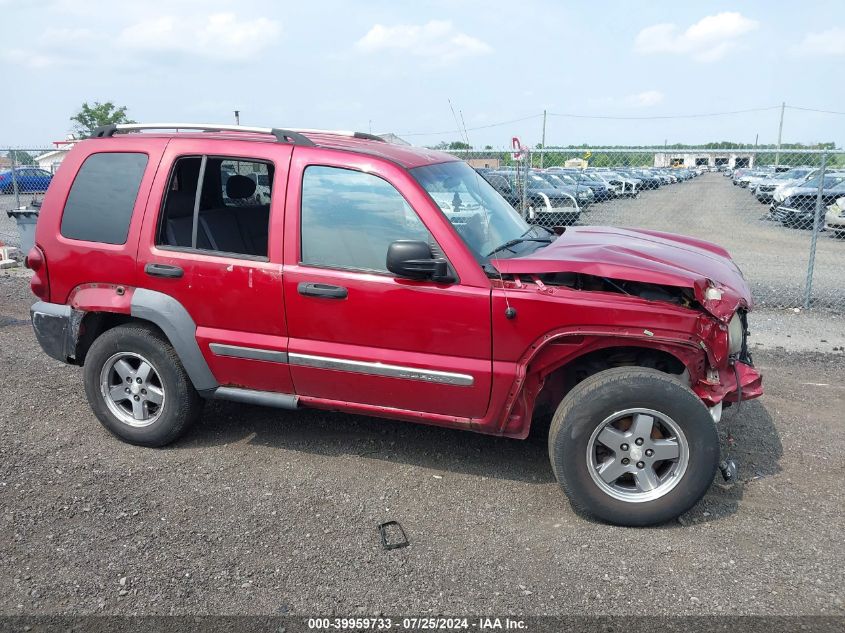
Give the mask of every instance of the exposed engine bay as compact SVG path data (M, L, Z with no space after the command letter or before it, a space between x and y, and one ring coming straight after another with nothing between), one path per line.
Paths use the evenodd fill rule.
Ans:
M688 288L609 278L579 273L560 272L529 275L504 276L504 280L510 279L518 286L528 283L534 283L540 286L566 287L575 290L598 292L612 292L641 298L653 301L662 301L689 308L693 308L697 305L692 288Z

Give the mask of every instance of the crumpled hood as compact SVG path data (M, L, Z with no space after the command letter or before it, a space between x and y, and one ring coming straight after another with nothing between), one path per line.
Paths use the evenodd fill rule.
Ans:
M724 321L729 320L738 307L752 308L750 288L726 250L715 244L689 237L642 229L626 229L611 227L589 226L585 227L570 227L552 243L524 256L491 260L492 264L503 274L579 273L614 279L692 288L696 298L711 314Z

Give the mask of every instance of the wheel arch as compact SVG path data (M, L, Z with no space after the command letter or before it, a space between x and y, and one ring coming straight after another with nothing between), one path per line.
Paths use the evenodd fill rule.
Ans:
M703 350L682 339L675 340L603 335L571 335L550 337L534 349L522 363L523 373L518 389L514 390L513 402L503 428L503 435L523 438L528 436L536 419L543 419L545 414L553 411L566 394L579 383L598 372L615 367L638 367L653 368L668 374L684 377L683 381L688 387L705 372L706 356Z
M115 311L99 309L85 310L83 306L78 306L84 310L75 347L74 363L84 365L85 358L92 343L105 332L118 326L130 323L145 323L159 331L175 350L196 390L202 393L216 389L219 385L208 366L196 340L196 325L185 307L176 299L163 293L137 287L133 292L125 293L131 296L125 310Z

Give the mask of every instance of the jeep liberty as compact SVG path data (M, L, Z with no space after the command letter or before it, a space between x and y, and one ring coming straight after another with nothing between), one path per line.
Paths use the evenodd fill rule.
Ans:
M533 421L551 418L547 444L553 472L576 510L615 524L638 526L666 522L691 508L708 491L721 461L717 427L724 406L762 395L761 377L752 364L747 345L747 315L753 304L747 282L724 248L701 240L648 230L593 226L560 227L553 231L528 224L476 171L454 156L422 148L392 145L370 134L199 124L107 125L73 147L46 192L28 265L32 271L32 325L43 350L53 358L84 367L84 385L93 413L107 429L127 442L155 448L177 440L200 415L204 399L223 399L292 410L308 407L431 424L512 438L527 438Z

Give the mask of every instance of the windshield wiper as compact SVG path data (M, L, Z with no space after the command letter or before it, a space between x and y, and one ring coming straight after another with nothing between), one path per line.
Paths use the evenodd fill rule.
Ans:
M551 237L522 237L512 239L502 244L494 249L485 256L488 258L503 250L513 250L512 247L521 243L530 242L536 242L551 243L552 241Z

